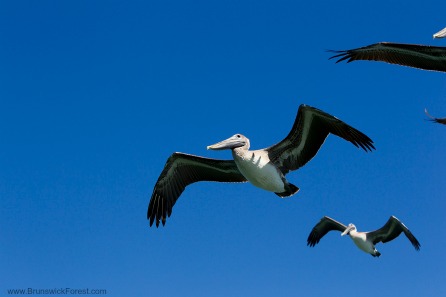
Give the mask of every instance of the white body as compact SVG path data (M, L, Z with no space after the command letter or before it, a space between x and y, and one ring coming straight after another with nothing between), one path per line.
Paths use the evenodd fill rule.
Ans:
M358 232L355 230L353 230L348 233L350 237L358 248L367 253L374 255L377 251L375 247L372 242L368 241L364 232Z
M266 152L261 150L251 151L235 148L232 153L234 160L238 168L245 178L254 185L265 190L277 193L281 193L285 191L283 176L275 166L270 161Z

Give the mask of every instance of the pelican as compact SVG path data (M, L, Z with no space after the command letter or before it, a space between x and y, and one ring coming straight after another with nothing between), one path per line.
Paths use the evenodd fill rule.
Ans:
M442 38L446 37L446 28L443 29L433 35L434 40L436 38Z
M292 128L286 138L276 144L264 149L250 150L250 140L241 134L236 134L227 139L207 147L211 150L220 150L231 149L233 160L223 160L213 159L181 153L173 153L168 159L155 185L148 207L147 217L150 221L150 227L155 220L158 228L160 221L165 225L166 217L170 217L174 204L188 185L200 181L231 182L249 182L255 186L274 193L280 197L286 197L291 196L299 191L298 187L288 182L285 176L289 171L295 170L303 166L315 156L327 137L331 133L338 136L367 151L374 149L373 142L368 136L331 115L316 108L305 105L301 105L298 110L296 118Z
M431 121L442 124L446 125L446 118L436 118L432 116L428 113L427 109L425 109L425 114L429 117Z
M318 243L322 237L330 231L335 230L342 232L341 237L348 234L358 248L365 252L370 254L374 257L378 257L382 254L374 247L378 242L386 243L396 238L403 232L417 251L420 249L420 244L418 241L406 226L394 216L391 216L384 226L377 230L368 232L358 232L355 225L351 223L347 226L329 217L325 216L315 226L312 230L307 240L307 245L313 247Z
M336 64L347 59L347 63L358 60L370 60L379 61L427 70L446 72L446 47L431 46L411 44L393 43L385 42L378 43L350 50L330 51L337 54L329 58L330 59L338 58ZM439 37L446 37L446 28L436 34Z

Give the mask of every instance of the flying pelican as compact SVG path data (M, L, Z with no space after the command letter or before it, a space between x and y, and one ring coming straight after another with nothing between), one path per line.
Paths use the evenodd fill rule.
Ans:
M320 221L312 230L307 240L307 245L311 247L315 246L319 242L322 237L330 231L335 230L342 232L341 236L348 234L358 248L365 252L370 254L374 257L378 257L382 254L375 248L376 244L380 242L386 243L396 238L403 232L410 241L417 251L420 249L420 244L407 227L394 216L391 216L384 226L377 230L369 232L358 232L355 225L350 223L348 226L336 221L330 217L324 216Z
M427 109L425 109L425 114L429 117L431 121L442 124L446 125L446 118L436 118L432 116L428 113Z
M166 217L170 217L174 204L188 185L199 181L232 182L250 182L255 186L274 193L280 197L288 197L298 192L299 188L288 182L285 176L289 171L295 170L303 166L315 156L325 140L330 133L338 136L367 151L374 149L373 142L368 136L331 115L316 108L301 104L292 128L286 138L276 144L264 149L256 150L249 150L250 142L248 138L240 134L236 134L229 138L213 145L209 145L206 149L215 150L231 149L233 160L220 160L207 158L181 153L173 153L168 159L155 185L148 208L147 217L150 221L150 227L155 220L157 228L161 220L164 226Z
M358 60L370 60L379 61L411 67L427 70L446 72L446 47L428 46L424 45L408 44L384 42L378 43L350 50L332 51L337 54L328 59L339 58L336 63L347 60L347 63ZM446 36L446 31L442 33Z
M433 35L434 40L436 38L442 38L446 37L446 28L443 29Z

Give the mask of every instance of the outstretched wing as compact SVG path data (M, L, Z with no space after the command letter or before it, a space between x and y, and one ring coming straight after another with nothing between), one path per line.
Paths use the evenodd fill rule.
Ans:
M181 153L173 153L167 161L164 168L155 185L148 208L147 217L150 221L150 227L156 219L156 226L158 227L161 219L163 226L165 223L166 217L170 217L174 204L188 185L200 181L233 182L247 182L245 178L239 171L233 160L220 160L212 159Z
M315 225L308 237L307 241L307 245L311 247L315 246L319 242L322 237L326 235L329 231L336 230L342 232L348 227L345 225L335 220L330 218L331 217L324 216L320 221L319 223Z
M436 118L432 116L428 113L427 109L425 109L425 114L429 117L431 121L442 124L446 125L446 118Z
M328 59L338 58L336 64L347 59L347 63L358 60L368 60L379 61L406 66L427 70L446 72L446 47L441 47L410 44L405 44L385 42L381 42L367 46L350 50L336 51L330 51L338 54L336 54Z
M373 142L369 137L335 117L316 108L302 104L299 108L295 121L292 128L287 137L280 142L270 147L265 149L268 153L270 160L285 174L292 170L295 170L303 166L315 156L329 134L331 133L338 136L367 151L374 149Z
M384 226L377 230L366 233L367 239L370 239L374 245L380 242L386 243L396 238L403 232L410 241L416 250L420 250L420 244L418 241L406 226L394 216L391 216Z

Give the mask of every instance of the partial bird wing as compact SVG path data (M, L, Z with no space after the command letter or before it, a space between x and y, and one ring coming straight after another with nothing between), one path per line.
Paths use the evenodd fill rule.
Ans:
M233 182L247 182L246 178L241 174L233 160L220 160L212 159L181 153L173 153L167 161L164 168L155 185L148 208L147 217L150 221L151 227L156 218L156 226L158 227L161 219L163 226L165 223L166 217L170 217L174 205L181 194L189 184L200 181Z
M433 38L442 38L446 37L446 28L443 29L438 32L434 34L433 33Z
M391 216L384 226L376 231L366 232L367 239L370 239L374 245L380 242L386 243L396 238L403 232L410 241L416 250L420 250L420 244L418 241L406 226L394 216Z
M339 58L336 63L347 60L347 63L358 60L370 60L379 61L406 66L427 70L446 72L446 47L427 46L423 45L394 43L386 42L382 42L367 46L350 50L336 51L330 51L338 54L336 54L328 59Z
M338 136L367 151L374 149L373 142L368 136L331 115L313 107L302 104L299 108L295 121L292 128L287 137L280 142L270 147L265 149L268 153L270 160L285 174L292 170L295 170L303 166L315 156L329 134L330 133Z
M446 118L436 118L432 116L428 113L427 109L425 109L425 114L429 117L431 121L442 124L446 125Z
M342 232L348 227L345 225L329 217L325 216L320 220L320 222L319 223L315 225L308 237L307 241L307 245L311 247L315 246L319 242L322 237L326 235L329 231L336 230Z

